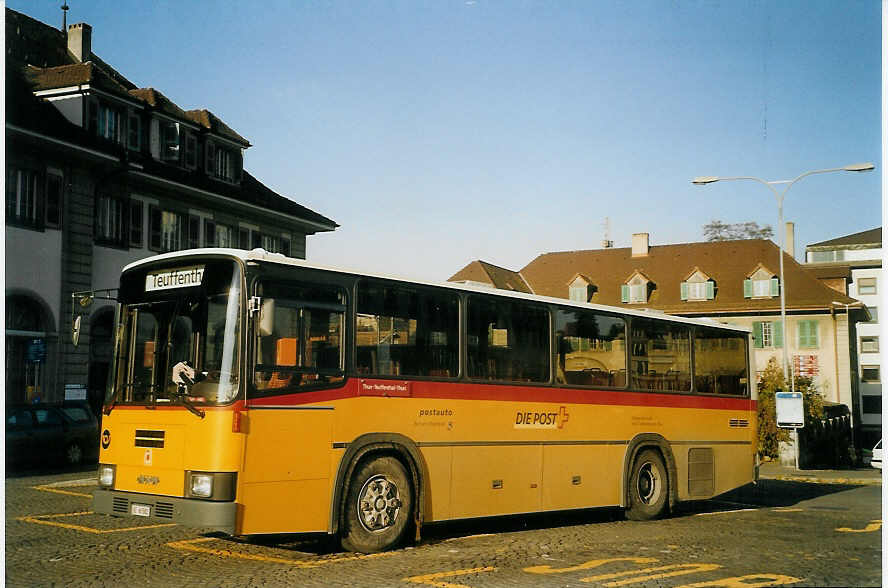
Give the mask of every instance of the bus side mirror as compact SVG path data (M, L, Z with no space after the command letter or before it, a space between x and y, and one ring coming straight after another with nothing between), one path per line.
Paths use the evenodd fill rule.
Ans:
M72 342L75 349L78 345L80 336L81 328L81 323L82 315L78 315L74 320L72 327Z
M259 334L263 337L270 336L274 330L274 325L275 303L274 299L264 299L261 304L259 323Z

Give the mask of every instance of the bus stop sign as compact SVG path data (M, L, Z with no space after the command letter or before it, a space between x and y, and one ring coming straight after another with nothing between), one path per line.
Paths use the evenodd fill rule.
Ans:
M804 411L802 394L798 392L776 392L776 418L778 428L785 428L798 429L804 427Z

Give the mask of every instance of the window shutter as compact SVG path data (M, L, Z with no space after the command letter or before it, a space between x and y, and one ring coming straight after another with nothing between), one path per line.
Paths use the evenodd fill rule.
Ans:
M753 322L753 328L754 348L763 348L763 331L761 322Z
M212 176L216 176L215 169L215 144L207 139L205 153L206 151L205 166L205 170L208 175Z
M216 247L216 240L215 221L206 218L204 228L204 246L209 247Z
M711 300L714 299L714 282L710 281L706 282L706 296L707 300Z
M743 294L745 298L751 298L753 293L753 284L751 279L745 279L743 283Z
M818 348L818 330L816 321L800 321L798 325L798 348Z
M681 300L686 301L688 298L688 284L686 281L682 281L680 285L680 296Z
M624 304L629 302L629 289L630 291L629 285L623 284L625 285L621 285L621 300Z
M770 296L779 296L779 282L777 277L770 279Z
M151 120L149 130L149 149L151 154L154 159L159 160L161 156L160 133L160 122L157 118Z
M161 247L161 226L162 222L161 215L161 210L155 206L149 206L149 248L155 251L159 251Z
M772 328L774 343L775 348L783 348L783 328L782 321L776 321L772 323Z
M88 105L88 130L94 134L99 134L98 125L98 103L94 100L89 100Z
M234 155L234 169L233 180L239 183L242 179L243 157L243 150L237 149Z
M188 248L196 248L200 247L200 217L191 215L188 218Z

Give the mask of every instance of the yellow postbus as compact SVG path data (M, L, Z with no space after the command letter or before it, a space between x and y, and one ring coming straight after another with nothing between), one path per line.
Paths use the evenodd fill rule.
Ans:
M458 284L432 284L322 267L260 250L203 249L160 255L126 266L120 279L113 368L104 409L95 511L215 529L234 535L324 533L338 536L345 549L364 552L382 551L418 535L423 524L437 521L621 505L632 520L662 517L678 501L709 498L750 482L756 475L756 395L751 383L749 331L717 323Z

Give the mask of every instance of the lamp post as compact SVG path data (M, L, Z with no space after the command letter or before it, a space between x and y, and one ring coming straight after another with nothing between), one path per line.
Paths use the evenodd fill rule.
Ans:
M853 386L850 392L851 398L851 403L852 423L850 428L852 445L857 449L855 430L855 425L860 422L860 415L858 414L859 402L859 391L857 402L854 401ZM866 305L860 301L856 301L849 303L845 303L837 301L832 301L831 304L840 308L844 306L846 313L846 327L850 345L851 332L850 307L857 306L866 308ZM836 342L835 347L836 355L838 351L838 346ZM859 364L853 368L859 370ZM838 359L837 361L837 372L838 370Z
M872 171L875 166L871 163L860 163L839 167L806 171L795 178L791 180L766 181L757 177L747 176L728 177L710 176L700 176L693 179L692 183L696 185L705 185L721 181L751 180L761 183L767 187L774 193L778 207L778 225L780 233L780 252L779 259L781 320L784 338L783 345L783 364L784 380L790 379L792 392L794 392L794 375L789 365L788 352L788 346L790 339L786 324L785 290L783 253L785 248L785 230L783 216L783 204L785 195L794 184L804 178L811 175L843 171L856 172ZM782 191L778 191L775 187L777 185L786 185Z

